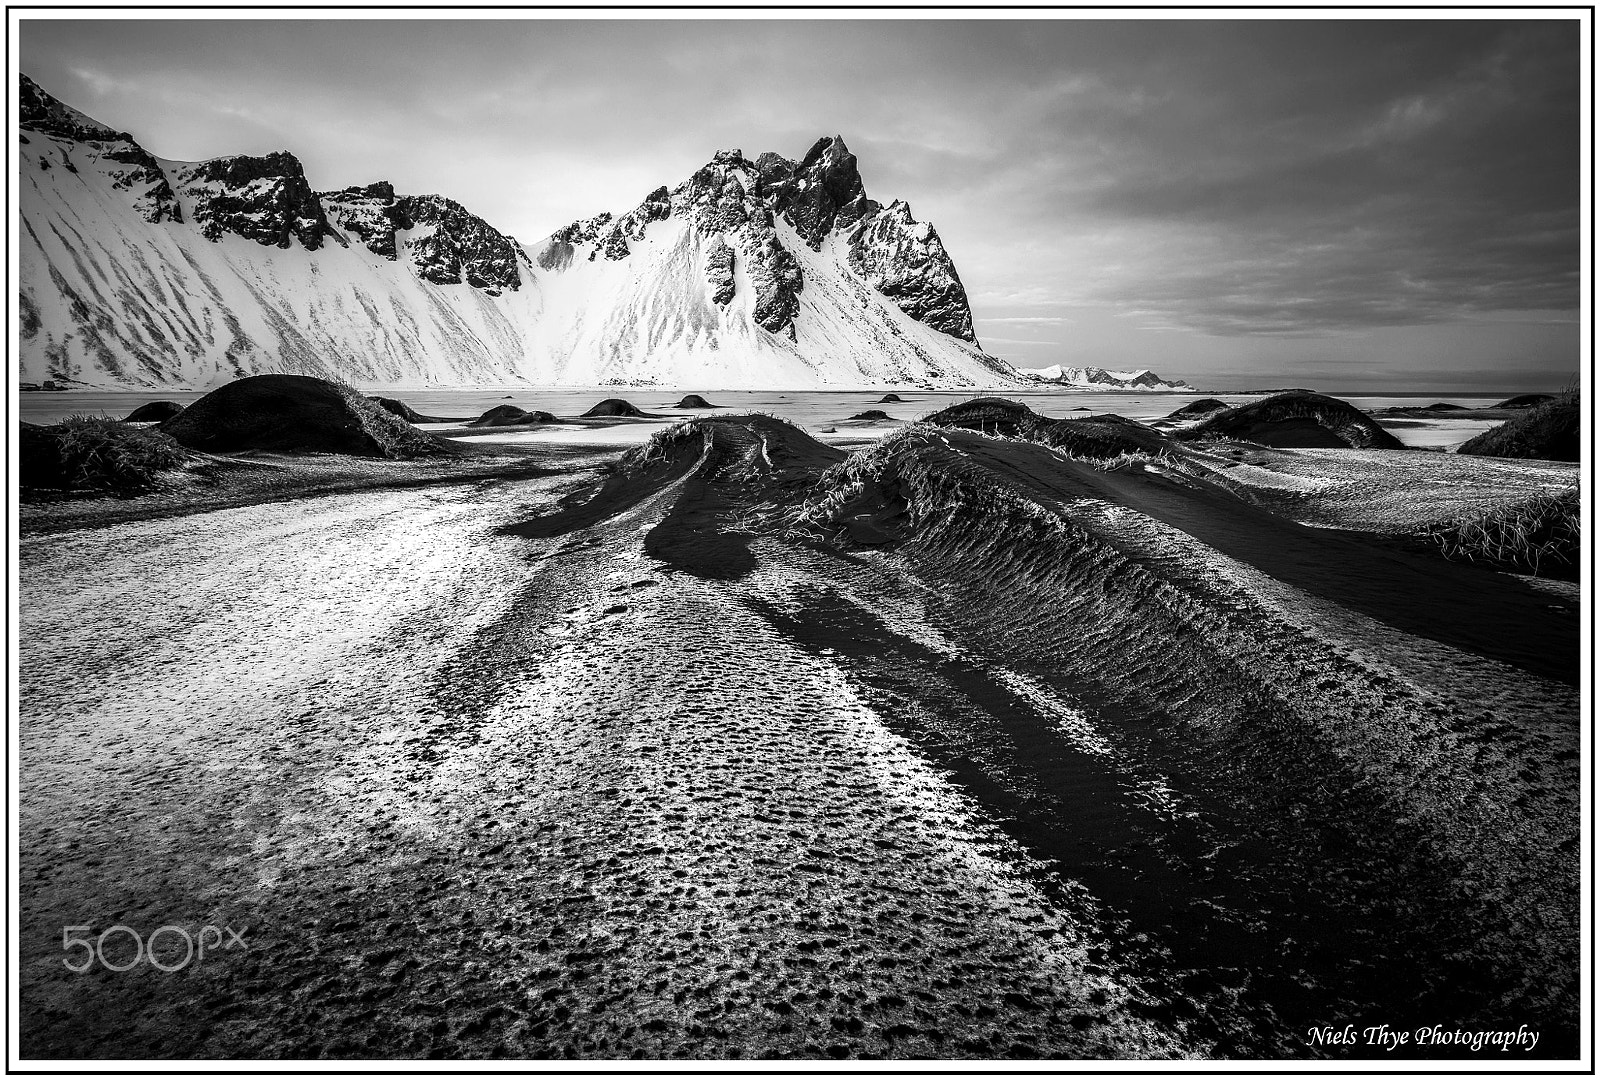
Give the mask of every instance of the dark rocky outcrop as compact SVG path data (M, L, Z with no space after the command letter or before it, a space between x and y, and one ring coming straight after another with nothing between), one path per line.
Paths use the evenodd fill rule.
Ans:
M410 227L409 220L398 203L392 184L379 181L364 187L355 186L336 192L322 193L319 197L329 218L336 226L354 235L372 252L391 260L397 259L396 231Z
M882 421L891 419L887 413L882 410L867 410L849 417L848 420L859 421Z
M351 388L319 378L288 374L266 374L238 380L211 392L157 429L192 449L216 453L259 451L290 453L334 453L387 458L408 458L456 452L448 443L415 428Z
M136 408L124 418L124 422L143 423L159 423L178 415L185 409L181 404L168 400L162 400L147 403Z
M686 409L710 409L719 407L710 403L703 397L697 394L690 394L685 396L677 403L676 407Z
M902 399L896 394L892 393L887 393L877 401L879 404L894 403L901 403Z
M302 164L292 153L281 151L258 157L245 155L219 158L184 166L177 170L178 189L193 207L193 219L206 239L216 242L225 234L237 235L263 245L287 248L296 240L308 250L317 250L333 231L322 206L306 180Z
M734 297L736 288L734 272L734 252L722 236L718 236L710 244L707 256L706 272L707 282L711 286L713 302L721 306L726 306Z
M1364 412L1339 399L1310 392L1284 393L1217 413L1191 428L1176 434L1176 438L1222 437L1287 448L1316 448L1403 449L1403 444Z
M394 204L399 216L399 227L406 229L432 229L410 242L410 258L420 278L441 285L465 283L493 295L505 290L517 290L522 283L519 264L527 259L515 242L454 201L437 195L400 197Z

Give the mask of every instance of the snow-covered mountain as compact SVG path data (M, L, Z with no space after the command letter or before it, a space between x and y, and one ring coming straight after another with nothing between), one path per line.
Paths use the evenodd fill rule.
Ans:
M1166 380L1147 369L1132 371L1113 371L1092 367L1066 367L1055 365L1039 369L1016 369L1024 377L1073 389L1181 391L1194 389L1185 382L1177 380Z
M81 386L205 388L249 374L281 370L340 378L366 385L527 383L539 385L648 384L706 387L1005 386L1023 381L1009 365L981 351L958 273L931 224L917 222L904 202L881 205L867 197L855 161L840 138L822 139L800 161L724 150L686 182L651 193L634 211L576 222L535 244L523 245L446 197L399 195L384 181L316 193L291 152L180 163L156 158L136 142L54 99L23 75L20 113L20 380Z

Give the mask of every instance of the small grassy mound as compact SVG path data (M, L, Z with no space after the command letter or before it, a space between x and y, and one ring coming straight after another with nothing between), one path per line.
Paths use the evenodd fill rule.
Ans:
M421 431L349 387L317 377L270 373L238 380L209 393L158 429L189 448L215 453L258 451L289 453L332 453L396 459L441 455L460 452L443 440Z
M486 411L476 419L468 422L468 426L481 427L496 427L526 425L538 423L558 423L558 418L552 414L544 411L525 411L518 407L509 405L500 405Z
M609 398L598 403L582 415L589 418L598 417L640 417L646 414L626 400L618 398Z
M683 397L675 407L685 409L710 409L719 407L710 403L703 397L697 394L690 394Z
M1524 500L1467 517L1438 524L1426 531L1426 538L1448 558L1482 564L1498 569L1577 581L1578 576L1581 523L1581 500L1578 486L1555 493L1543 493Z
M101 492L128 498L152 490L163 473L185 465L191 457L175 440L157 430L135 426L111 418L74 415L51 427L22 423L19 442L19 484L24 488Z
M1184 405L1170 413L1167 418L1173 420L1187 420L1198 419L1229 408L1225 402L1214 398L1202 398Z
M1219 437L1247 441L1280 448L1316 448L1403 449L1403 444L1365 413L1340 399L1309 392L1287 392L1217 413L1174 437L1181 438Z
M1465 442L1457 452L1464 455L1509 458L1523 458L1575 462L1580 461L1580 407L1577 393L1570 393L1532 406L1524 413Z
M438 417L420 413L404 402L394 398L379 396L373 396L368 399L390 413L411 424L459 422L459 418Z
M137 423L159 423L176 416L183 411L183 406L169 399L147 403L135 409L124 418L124 422Z
M1492 407L1496 408L1525 408L1535 406L1555 399L1555 395L1535 393L1519 395L1509 398Z

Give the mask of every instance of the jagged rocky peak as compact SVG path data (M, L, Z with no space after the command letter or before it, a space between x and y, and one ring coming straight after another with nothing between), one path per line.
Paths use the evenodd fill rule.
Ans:
M755 171L759 179L759 189L763 192L770 189L776 184L793 177L796 167L796 163L774 152L769 151L761 154L754 163Z
M178 193L190 204L194 221L208 240L217 241L225 234L234 234L267 246L288 248L295 239L308 250L318 250L333 231L319 200L310 187L299 159L285 150L261 156L237 155L180 166L176 171Z
M25 74L19 74L19 126L23 131L21 141L26 145L29 131L58 141L52 153L41 148L36 158L40 168L61 167L72 173L87 163L108 175L114 188L130 192L132 205L142 218L151 223L183 221L180 207L167 178L154 157L125 132L116 131L56 99ZM83 144L88 154L74 153L74 144Z
M886 208L867 196L856 159L839 135L819 139L798 162L769 151L751 161L740 149L724 149L670 192L661 187L630 213L614 218L609 213L572 223L552 236L538 258L541 266L552 271L569 267L580 246L588 246L588 261L627 259L652 222L679 216L707 239L704 273L712 301L723 308L733 303L737 287L736 264L743 268L756 292L753 312L759 325L771 332L793 334L805 278L799 261L785 246L776 222L781 218L810 249L820 252L830 235L844 238L846 266L909 316L941 332L976 345L966 293L948 253L930 224L916 222L903 201Z
M777 208L813 250L819 249L826 236L836 229L845 229L878 210L880 205L866 196L855 155L849 152L842 137L820 138L808 152L788 179L774 182L769 189L777 200Z

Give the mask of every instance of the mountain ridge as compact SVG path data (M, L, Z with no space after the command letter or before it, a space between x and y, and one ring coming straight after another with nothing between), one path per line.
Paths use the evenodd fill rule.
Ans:
M1060 364L1039 369L1017 369L1020 375L1037 381L1075 389L1120 390L1185 391L1194 390L1188 383L1178 380L1167 380L1147 368L1134 371L1113 371L1096 367L1065 367Z
M373 384L679 385L788 388L1017 386L1015 369L981 350L961 280L936 231L897 200L885 206L867 196L856 161L839 136L820 138L798 162L769 151L750 161L738 150L720 151L685 182L656 188L631 212L576 221L533 244L520 243L444 195L402 195L385 181L315 192L292 151L178 162L157 158L133 139L60 102L23 74L19 170L22 210L20 379L84 386L202 388L254 373L285 371Z

